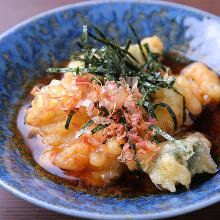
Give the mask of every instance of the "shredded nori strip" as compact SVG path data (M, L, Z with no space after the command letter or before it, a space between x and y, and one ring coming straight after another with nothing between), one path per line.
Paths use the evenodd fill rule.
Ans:
M182 95L183 101L183 117L182 122L184 123L186 120L186 103L185 96Z
M175 144L179 147L191 157L194 153L193 151L192 151L179 140L176 139L172 137L168 134L159 128L158 126L154 125L155 126L151 126L151 130L152 129L157 133L163 137L167 140Z
M107 142L108 140L106 139L102 144L108 143Z
M49 68L48 67L47 72L52 73L61 73L70 72L74 72L77 70L73 68Z
M197 120L196 119L193 115L189 110L190 109L186 108L188 112L188 114L191 120L193 121Z
M139 172L142 174L144 173L144 172L141 166L140 162L136 156L136 148L135 146L130 139L129 134L128 135L129 129L127 123L127 122L124 116L122 114L121 121L121 122L124 126L127 134L127 138L129 146L129 148L133 150L134 155L134 159Z
M183 123L186 119L186 104L185 97L174 88L175 78L173 77L166 78L161 75L161 71L166 71L165 67L157 59L162 55L158 53L153 53L150 49L148 44L141 45L140 40L133 26L130 24L130 28L138 43L140 50L145 62L144 64L140 64L139 62L128 50L132 42L129 40L124 48L122 48L113 43L97 26L93 25L92 26L95 32L96 36L88 31L86 16L83 19L83 28L82 43L78 42L77 44L84 54L83 59L72 55L71 59L78 60L85 64L85 67L79 68L49 68L47 72L59 73L72 72L78 75L88 72L94 74L98 77L103 77L103 84L107 78L107 80L115 80L119 87L119 83L120 78L137 77L138 81L138 87L143 96L142 100L138 100L140 108L145 108L151 118L156 118L155 110L159 106L166 107L174 122L174 128L177 129L178 125L175 113L167 103L162 103L154 104L153 101L152 95L162 88L172 89L183 97ZM104 45L101 49L92 47L88 42L88 37L89 37ZM91 119L77 134L74 138L78 138L93 122ZM171 137L165 132L156 128L157 134L158 134L175 142L175 139ZM134 143L130 143L130 148L133 149L135 155L136 155L136 151ZM140 172L141 171L141 167L136 157L135 161ZM157 142L157 135L154 135L154 141ZM145 47L147 55L143 52ZM190 118L192 115L188 110ZM184 148L182 145L179 145Z
M158 144L162 142L160 139L159 141L158 134L155 132L154 131L153 138L152 142L156 144Z
M177 130L178 124L178 122L175 114L171 107L167 104L165 103L157 103L159 104L155 104L155 107L154 112L158 106L165 107L169 113L174 123L174 129Z
M75 112L74 110L70 110L70 111L67 118L65 125L65 129L68 129L73 115Z
M124 145L125 144L120 144L120 148L123 149Z
M122 77L125 78L126 78L126 56L123 58L122 59L121 63L122 63L121 67ZM127 40L129 41L127 42L125 47L125 51L129 51L128 50L132 42L131 40Z
M147 57L144 52L143 49L142 45L141 44L140 40L132 24L129 24L129 26L133 34L136 39L139 46L139 48L143 57L145 61L146 63L147 61Z
M95 122L91 119L87 124L80 129L80 132L79 130L75 136L75 139L77 139L84 133L86 129L90 127L90 126ZM106 108L102 106L102 107L99 108L100 112L98 115L99 116L107 116L109 114Z
M88 43L88 34L87 23L87 19L85 15L83 18L83 34L82 38L83 44L83 49L85 64L85 68L88 68L89 66L89 58Z
M120 54L120 56L128 55L128 56L136 62L139 63L139 61L129 52L122 48L117 46L111 42L109 41L110 40L105 38L105 40L99 38L92 34L93 33L88 32L88 36L89 36L95 40L99 42L104 44L105 46L109 46L116 52ZM98 29L97 26L96 28ZM102 33L101 30L100 32Z
M84 133L86 129L90 127L94 122L93 120L90 120L87 124L82 127L77 133L74 138L77 139Z
M98 125L93 129L92 129L91 133L94 134L101 130L102 130L108 126L110 124L106 124L104 125L100 124Z
M185 96L178 92L176 88L174 87L172 88L174 92L175 92L181 96L182 96L183 102L183 117L182 122L184 123L186 120L186 112L187 108L186 107L186 103Z

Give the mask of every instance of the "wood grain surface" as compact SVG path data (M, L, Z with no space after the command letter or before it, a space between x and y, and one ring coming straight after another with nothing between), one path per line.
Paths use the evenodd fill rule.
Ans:
M44 11L67 4L78 2L81 0L0 0L0 34L6 30L16 24L29 17ZM29 203L15 196L1 188L0 189L0 220L63 220L79 220L79 218L70 217L46 210L35 205ZM219 203L203 209L192 213L169 219L173 219L181 220L188 219L193 219L197 218L201 220L209 219L212 220L216 219L220 219L220 203ZM220 16L220 0L172 0L170 1L192 6L202 9Z

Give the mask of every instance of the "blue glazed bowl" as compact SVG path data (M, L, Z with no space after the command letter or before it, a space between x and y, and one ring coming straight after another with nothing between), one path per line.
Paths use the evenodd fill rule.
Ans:
M126 23L131 22L135 27L141 38L147 36L156 34L163 40L166 52L178 50L190 58L204 62L216 71L220 73L220 18L202 11L181 5L166 2L126 0L128 1L93 1L62 7L36 16L18 25L2 35L0 39L0 167L0 185L20 197L45 208L70 215L98 219L144 219L161 218L183 214L209 205L220 201L220 172L193 187L188 191L121 200L116 198L99 198L94 195L72 190L63 183L58 181L52 175L48 175L33 161L29 152L23 146L22 138L16 130L15 116L18 109L25 99L34 79L45 75L45 70L50 66L55 66L76 52L75 44L79 39L81 32L81 21L82 15L87 15L88 20L100 27L103 31L119 41L123 45L128 37L133 38Z

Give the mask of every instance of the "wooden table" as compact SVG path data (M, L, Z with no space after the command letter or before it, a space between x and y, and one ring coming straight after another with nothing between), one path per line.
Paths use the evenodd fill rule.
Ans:
M0 33L1 33L14 25L27 18L43 11L63 5L81 1L79 0L14 0L0 0ZM66 220L70 219L79 220L79 218L75 218L66 216L52 212L36 206L25 201L0 188L0 220L48 220L46 219L55 220ZM185 219L194 219L195 217L201 220L208 219L220 219L220 202L207 208L185 215L180 216L172 219L182 220ZM220 0L171 0L171 1L188 5L202 9L220 16Z

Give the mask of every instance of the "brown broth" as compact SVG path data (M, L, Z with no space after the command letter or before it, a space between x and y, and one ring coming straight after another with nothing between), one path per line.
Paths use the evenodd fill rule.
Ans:
M49 172L63 178L70 179L75 179L72 177L67 175L66 176L64 171L55 166L51 163L48 160L48 164L43 163L41 162L40 157L45 148L50 148L50 146L49 146L44 143L42 143L40 135L34 134L30 131L35 130L37 129L25 123L25 114L26 116L25 110L27 110L30 106L30 99L29 99L26 104L21 107L18 113L17 122L17 126L19 130L23 137L25 143L31 152L33 156L35 161L42 167Z
M120 178L108 186L100 187L86 186L80 179L75 177L73 172L69 171L65 171L55 166L50 162L46 164L41 162L40 157L44 149L50 147L44 143L42 143L40 135L36 134L32 135L31 130L35 128L25 123L25 115L26 115L24 111L29 108L30 104L30 100L28 100L27 103L20 108L17 119L17 126L19 130L23 137L25 143L31 152L33 156L35 161L48 172L53 174L59 177L62 182L66 179L66 184L71 185L72 188L86 192L95 193L101 196L110 196L115 197L115 196L123 198L127 197L131 197L150 194L157 194L162 192L151 182L150 178L146 175L140 175L136 173L131 172L124 166L124 172L121 178Z
M31 97L30 96L25 105L20 108L17 119L17 126L19 130L23 137L25 144L30 150L33 156L35 161L42 167L46 170L45 173L47 176L50 173L54 174L57 180L76 190L79 190L88 193L94 193L100 196L107 196L123 198L139 196L143 195L156 194L167 192L161 190L155 186L147 175L142 175L129 171L125 166L123 175L118 179L111 183L110 185L102 187L98 187L88 186L84 184L84 182L74 176L73 172L69 171L65 171L55 166L50 162L42 164L40 160L40 156L43 151L46 147L51 147L42 143L40 135L31 135L31 129L37 129L30 126L25 123L25 115L24 110L30 106ZM209 138L214 145L213 150L214 155L215 153L215 159L220 153L220 105L213 111L206 109L200 117L196 121L193 129L200 131L208 135ZM184 67L190 63L189 61L185 62L178 62L174 55L171 56L165 55L165 59L161 62L165 65L169 66L174 74L179 74ZM49 78L39 79L36 81L36 85L45 85L49 84L52 78L50 76ZM59 76L55 78L60 78Z
M194 130L199 131L205 133L212 144L212 155L216 162L219 163L220 163L220 104L213 109L205 109L200 116L196 121L193 127Z
M173 74L180 74L181 70L187 66L187 65L191 63L192 62L186 59L187 58L182 57L176 53L168 54L165 53L163 56L163 60L162 61L163 65L167 66L171 68Z

